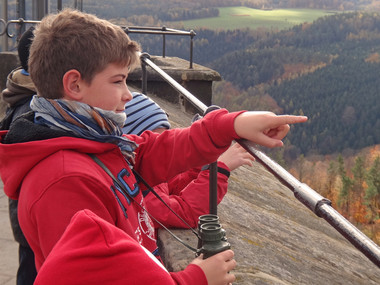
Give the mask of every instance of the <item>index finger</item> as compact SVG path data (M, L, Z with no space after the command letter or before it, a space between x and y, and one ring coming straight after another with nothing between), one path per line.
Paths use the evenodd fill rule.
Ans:
M278 123L281 124L289 124L302 123L307 121L308 119L308 117L307 116L303 116L287 115L278 115Z

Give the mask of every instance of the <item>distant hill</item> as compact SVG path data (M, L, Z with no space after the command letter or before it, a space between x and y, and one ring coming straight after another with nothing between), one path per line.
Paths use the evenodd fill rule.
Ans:
M270 10L271 9L296 8L318 9L347 11L379 8L379 3L375 0L302 0L283 1L277 0L131 0L127 1L121 0L110 0L101 2L96 0L88 0L84 2L84 9L88 12L95 13L101 17L109 19L123 18L138 21L138 17L142 17L143 15L150 16L157 21L179 21L209 17L213 17L218 13L217 8L222 7L243 6L256 9Z

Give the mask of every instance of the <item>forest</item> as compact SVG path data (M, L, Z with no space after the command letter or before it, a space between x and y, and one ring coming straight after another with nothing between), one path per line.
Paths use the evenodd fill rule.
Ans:
M341 154L330 156L313 156L306 158L301 154L288 170L302 182L306 184L331 201L334 208L378 244L380 244L380 145L376 145L361 150L352 154Z
M220 71L224 78L243 90L263 84L256 96L269 95L284 113L309 115L310 120L306 125L294 129L290 137L291 143L299 148L300 153L306 154L314 152L325 154L339 152L348 148L357 149L380 143L380 119L380 104L377 104L380 88L378 77L380 66L379 56L380 52L380 16L376 13L355 12L338 14L319 19L312 24L299 25L290 30L277 33L264 40L260 40L244 51L233 52L215 61L211 65L215 69ZM244 106L256 95L243 98L239 95L234 103L238 109ZM248 72L240 68L244 63L248 68Z

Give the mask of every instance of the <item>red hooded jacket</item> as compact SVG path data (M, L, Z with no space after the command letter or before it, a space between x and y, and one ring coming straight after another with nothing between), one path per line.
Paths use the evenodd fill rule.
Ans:
M103 143L75 137L63 136L45 127L34 124L29 114L16 120L9 131L0 132L0 172L4 185L4 191L11 199L20 199L18 208L20 224L29 244L35 253L36 267L38 271L76 213L87 208L102 219L122 230L153 254L157 255L157 248L152 221L143 209L145 205L142 192L127 162L116 145L108 143ZM231 141L238 138L234 130L233 124L235 117L241 113L229 113L223 109L209 113L205 118L194 123L189 128L169 130L160 135L147 131L141 136L127 136L138 144L134 169L153 187L193 167L198 167L216 160L230 145ZM88 153L95 154L111 171L118 180L125 185L134 202L120 190L102 168L89 157ZM141 272L135 271L129 274L146 274L148 268L141 268ZM198 276L200 280L204 280L204 276Z

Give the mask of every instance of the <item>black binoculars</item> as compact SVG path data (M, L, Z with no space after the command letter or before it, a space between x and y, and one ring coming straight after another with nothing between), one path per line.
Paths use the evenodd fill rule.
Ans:
M203 215L199 217L198 223L198 227L199 237L197 251L196 255L198 256L203 253L203 258L205 259L214 255L218 253L231 248L230 244L227 241L225 230L221 226L219 222L219 218L217 215L209 214L207 215Z

